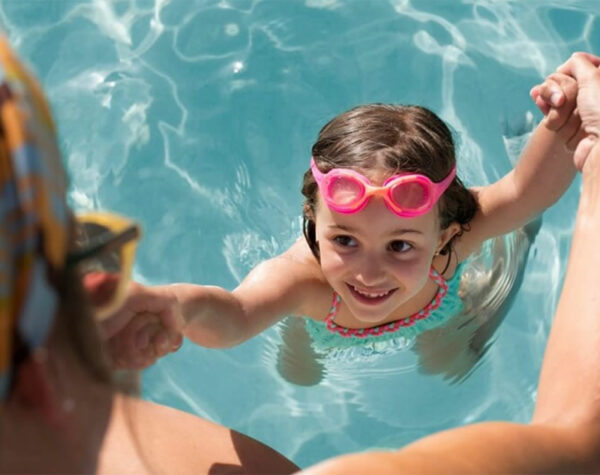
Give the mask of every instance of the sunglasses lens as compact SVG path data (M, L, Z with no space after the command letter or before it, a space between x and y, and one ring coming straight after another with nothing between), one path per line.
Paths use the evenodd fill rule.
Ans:
M394 203L400 208L406 210L415 210L420 208L427 203L428 197L429 196L427 188L422 184L418 182L410 182L408 183L401 183L391 189L390 196Z
M102 271L112 273L118 273L122 267L121 248L119 247L115 249L105 251L91 259L86 260L82 265L83 272ZM107 227L101 224L85 222L80 224L77 240L77 244L80 248L84 248L101 240L108 240L115 234Z
M364 193L364 188L358 181L344 177L335 177L330 181L328 190L330 199L338 206L350 206L362 197Z

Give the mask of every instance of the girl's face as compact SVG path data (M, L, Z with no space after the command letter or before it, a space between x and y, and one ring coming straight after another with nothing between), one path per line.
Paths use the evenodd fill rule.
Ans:
M331 211L319 197L315 217L317 242L319 243L321 268L325 277L357 320L375 324L392 315L396 309L408 301L424 288L435 253L445 244L447 233L440 230L437 205L429 213L413 218L402 218L389 211L380 197L372 197L365 209L353 214L341 214Z

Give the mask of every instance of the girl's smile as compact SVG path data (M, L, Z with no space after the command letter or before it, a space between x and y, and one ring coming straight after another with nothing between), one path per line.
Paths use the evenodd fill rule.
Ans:
M381 303L389 298L398 289L384 290L379 291L371 289L370 290L366 290L358 288L351 284L347 283L347 285L353 295L358 301L363 303L367 305L376 305Z

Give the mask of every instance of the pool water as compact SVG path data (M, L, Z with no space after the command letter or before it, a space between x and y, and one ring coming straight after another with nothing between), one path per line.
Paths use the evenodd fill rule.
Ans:
M310 148L322 124L353 105L371 102L417 103L435 110L453 128L459 145L459 174L468 185L488 184L509 171L532 126L540 117L527 93L577 49L600 54L600 24L597 0L582 1L332 0L80 0L4 0L0 2L0 20L11 42L36 71L52 103L72 183L69 198L76 208L109 208L139 219L145 230L135 270L136 279L149 284L185 281L233 288L255 264L284 250L300 235L301 176L308 167ZM523 422L530 418L535 400L537 380L546 340L563 278L579 191L578 179L562 199L537 222L521 258L527 262L502 319L467 374L458 377L439 371L426 371L413 350L398 351L386 358L330 356L321 360L318 377L309 385L292 384L280 373L284 327L273 328L238 347L219 351L200 348L187 341L179 352L164 359L144 373L144 397L201 415L264 441L303 466L337 454L374 448L396 448L437 430L471 422L500 419Z

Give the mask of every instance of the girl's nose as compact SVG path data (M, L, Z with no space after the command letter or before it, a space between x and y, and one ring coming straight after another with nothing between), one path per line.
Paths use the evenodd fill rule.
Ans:
M375 257L367 257L362 262L356 276L357 281L364 286L373 287L381 283L385 282L386 276L384 264L380 260Z

